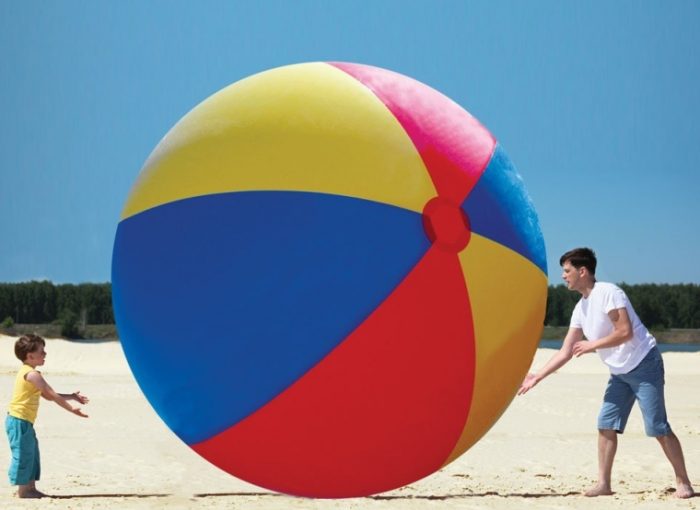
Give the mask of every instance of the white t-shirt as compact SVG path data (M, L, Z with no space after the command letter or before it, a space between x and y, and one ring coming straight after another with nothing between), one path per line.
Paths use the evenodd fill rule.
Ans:
M596 350L603 361L609 367L611 374L623 374L633 370L656 344L656 340L641 322L624 291L614 284L602 282L595 282L594 287L587 298L582 297L576 305L572 314L570 327L582 329L585 336L589 341L597 340L610 334L614 329L613 324L608 314L612 310L626 308L633 330L632 338L618 346Z

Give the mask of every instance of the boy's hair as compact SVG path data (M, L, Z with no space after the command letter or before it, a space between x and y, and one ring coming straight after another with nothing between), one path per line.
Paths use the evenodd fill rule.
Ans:
M25 361L29 353L34 352L41 346L45 346L45 340L40 336L33 334L26 334L18 339L15 344L15 356L21 361Z
M585 247L580 248L576 248L565 253L560 258L560 266L563 266L567 261L576 268L586 267L591 274L591 275L595 275L596 265L597 267L597 261L595 253L592 249Z

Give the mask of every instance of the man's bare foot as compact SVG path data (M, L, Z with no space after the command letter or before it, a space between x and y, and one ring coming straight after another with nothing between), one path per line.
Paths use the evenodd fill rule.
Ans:
M675 497L685 499L693 497L695 493L692 486L688 483L678 483L677 488L675 493Z
M589 497L594 497L601 496L612 495L613 493L610 487L604 484L598 484L590 489L584 492L584 496Z

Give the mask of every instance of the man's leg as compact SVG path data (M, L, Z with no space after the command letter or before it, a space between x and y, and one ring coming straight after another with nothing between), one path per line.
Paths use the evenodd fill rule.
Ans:
M611 476L613 463L617 448L617 432L614 430L599 429L598 444L598 481L596 485L584 493L585 496L592 497L612 494L611 483Z
M694 495L694 491L687 474L684 458L680 442L674 433L672 432L664 436L658 436L657 438L665 454L669 460L673 468L675 474L677 487L676 492L676 497L681 498L689 498Z
M672 431L667 418L664 393L665 373L663 359L658 349L654 348L640 364L636 369L629 373L630 378L634 378L630 383L635 392L644 419L645 431L648 436L656 437L670 462L675 474L677 487L676 496L680 498L688 498L693 496L694 492L687 475L684 458L681 446L677 437Z
M611 483L611 475L613 463L617 448L617 434L623 432L632 407L635 400L635 396L632 390L619 376L611 375L608 382L603 399L603 403L598 418L598 483L583 494L587 496L592 497L612 494Z

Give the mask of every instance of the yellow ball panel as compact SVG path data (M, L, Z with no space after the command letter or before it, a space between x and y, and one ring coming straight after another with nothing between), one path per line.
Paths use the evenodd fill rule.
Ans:
M418 212L436 192L425 166L408 135L388 109L369 89L339 69L323 62L288 66L261 73L235 83L204 101L179 121L159 144L146 162L122 212L122 219L167 202L206 194L253 190L309 191L343 195L387 203Z
M536 265L509 248L473 233L470 243L459 255L470 298L474 322L476 357L474 392L466 424L457 444L445 463L450 463L478 441L490 428L505 410L527 372L541 336L546 309L547 277Z

